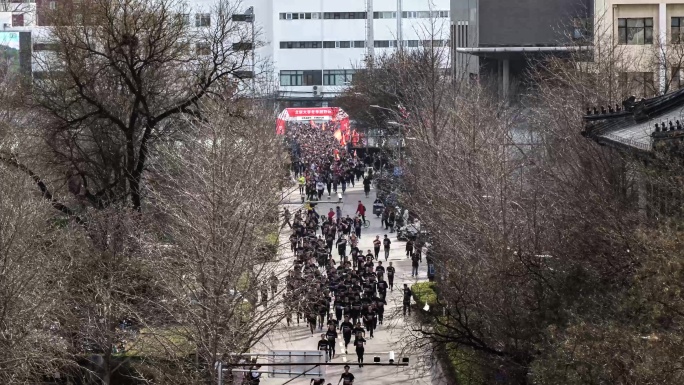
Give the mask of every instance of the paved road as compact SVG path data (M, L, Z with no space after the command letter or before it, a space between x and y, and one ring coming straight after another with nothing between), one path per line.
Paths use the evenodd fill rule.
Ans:
M351 372L356 376L355 385L375 384L379 385L402 384L439 384L441 379L436 368L428 368L425 364L425 356L410 356L410 367L384 367L367 365L373 361L374 352L378 352L382 362L388 362L388 351L395 351L397 362L401 356L402 342L406 342L406 335L410 333L401 314L403 283L413 284L419 280L427 280L425 258L419 269L419 279L411 278L411 263L405 254L405 242L396 240L396 233L392 234L382 228L380 219L372 215L372 205L376 191L372 190L369 198L365 198L361 183L357 183L355 187L348 189L344 195L342 207L343 215L349 215L353 217L360 199L369 211L367 217L371 222L370 227L362 231L359 247L364 251L373 248L372 241L379 234L381 239L385 233L391 238L392 246L389 259L396 268L395 283L395 290L388 293L384 325L379 326L373 339L369 339L366 347L365 366L360 369L356 364L356 353L350 345L349 354L344 354L344 348L337 348L337 355L331 362L350 362ZM321 333L316 333L312 337L306 324L303 320L300 325L287 326L284 322L265 338L253 351L264 352L270 350L315 350ZM328 366L326 370L325 383L337 384L343 370L342 366ZM321 215L327 213L330 207L335 208L338 204L333 196L329 202L324 195L323 202L317 206L317 210ZM289 379L277 378L268 378L264 375L260 384L267 385L283 384ZM283 265L291 266L293 257L288 248L280 258ZM288 383L293 385L308 384L311 379L301 377ZM294 203L299 200L298 190L284 201ZM287 245L288 230L281 237L281 241ZM337 252L333 249L333 255L338 262ZM379 255L383 260L383 250ZM387 267L388 263L383 261L383 265Z

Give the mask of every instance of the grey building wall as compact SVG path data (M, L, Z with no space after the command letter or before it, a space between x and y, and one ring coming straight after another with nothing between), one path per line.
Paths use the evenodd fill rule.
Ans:
M451 22L451 34L454 74L457 77L469 78L467 77L479 74L480 61L478 57L470 54L458 53L455 48L462 47L478 47L478 2L481 0L451 0L450 6Z
M479 24L479 47L507 45L513 46L528 45L552 45L567 42L567 35L571 30L573 19L579 16L584 17L592 12L592 0L479 0L478 14Z

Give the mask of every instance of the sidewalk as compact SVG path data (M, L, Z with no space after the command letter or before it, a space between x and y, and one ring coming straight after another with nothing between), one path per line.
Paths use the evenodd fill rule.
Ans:
M401 314L402 310L402 291L404 282L411 285L417 282L427 280L425 257L419 269L419 279L411 278L411 261L405 255L405 242L396 240L396 233L390 233L382 228L380 219L372 214L372 205L375 198L375 189L370 190L369 199L364 196L362 183L358 183L352 188L347 190L343 197L343 203L339 204L334 193L329 201L325 195L316 207L318 214L326 214L329 209L341 205L344 217L348 214L353 217L359 200L367 207L367 217L371 223L369 227L362 230L359 248L364 252L373 248L372 242L377 234L382 239L386 233L392 242L389 260L385 263L382 249L379 257L385 267L392 261L396 271L393 292L388 292L384 324L379 326L373 339L367 338L366 354L364 355L365 367L359 368L356 364L356 353L350 345L349 354L344 354L344 348L337 347L337 355L331 362L347 362L351 367L350 372L355 375L355 385L368 384L388 385L393 384L436 384L441 383L439 374L433 372L439 369L428 369L425 364L425 357L409 356L410 366L406 367L372 366L373 357L379 355L381 362L387 363L389 351L394 351L396 363L402 359L401 349L406 336L410 333ZM316 333L312 336L304 320L298 327L296 323L288 328L284 322L264 338L253 350L261 352L272 350L315 350L321 333ZM343 370L342 366L331 366L326 368L326 383L337 384ZM269 378L263 375L261 383L265 385L283 384L289 379L283 378ZM284 266L292 265L292 253L286 247L279 262ZM310 383L310 378L299 377L288 383L297 385ZM295 203L299 197L296 189L287 202ZM281 242L287 243L288 231L283 231ZM339 262L337 252L333 250L333 258ZM293 205L289 205L291 212L295 212Z

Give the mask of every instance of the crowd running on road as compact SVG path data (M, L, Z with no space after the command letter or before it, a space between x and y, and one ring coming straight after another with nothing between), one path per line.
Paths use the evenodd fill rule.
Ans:
M296 212L291 222L287 211L284 223L291 225L290 246L295 258L292 268L287 276L285 300L287 325L307 323L312 336L321 336L315 348L324 351L328 361L336 357L336 344L342 339L345 353L348 353L349 345L355 350L359 367L363 367L365 346L374 336L374 331L383 324L387 292L392 286L395 270L391 262L386 267L379 258L379 247L374 243L375 250L360 250L359 243L367 210L359 200L355 217L343 215L340 205L326 213L319 213L313 206ZM324 194L344 194L347 186L361 182L367 195L370 191L372 175L365 174L365 164L352 153L342 146L329 130L313 129L307 124L289 124L286 134L293 150L293 169L300 186L300 193L306 194L308 200L321 199Z

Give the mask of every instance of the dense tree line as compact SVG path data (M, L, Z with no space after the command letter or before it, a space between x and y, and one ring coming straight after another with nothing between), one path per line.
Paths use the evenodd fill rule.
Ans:
M680 358L683 352L681 279L683 258L680 208L683 171L680 154L656 154L647 161L633 154L599 146L580 135L587 105L612 105L623 102L617 74L622 57L618 47L611 46L595 59L594 71L582 71L582 58L546 58L534 64L517 104L499 98L488 84L462 83L458 76L443 70L446 52L435 49L401 51L375 59L374 69L363 72L340 101L350 109L371 101L392 110L367 118L370 124L391 120L400 122L406 142L402 202L415 212L429 230L437 271L438 304L434 304L427 323L414 325L418 336L409 346L446 351L459 350L458 358L477 370L468 374L468 383L549 384L678 384L684 376ZM668 210L653 211L654 199L645 185L670 191ZM399 113L399 103L408 113Z
M215 362L235 360L230 354L246 352L282 318L276 300L260 306L251 295L277 272L267 261L273 257L272 238L277 236L276 214L281 190L283 156L281 144L273 132L272 101L248 95L240 74L252 69L248 52L232 46L252 35L245 23L233 22L231 16L244 10L240 4L220 1L205 11L213 16L210 24L199 29L178 16L190 12L183 3L166 0L94 0L62 5L43 14L50 25L46 43L54 50L33 57L39 73L30 81L4 67L0 71L0 308L0 384L32 384L44 381L95 384L195 384L216 383ZM79 24L74 26L75 14L84 15Z

